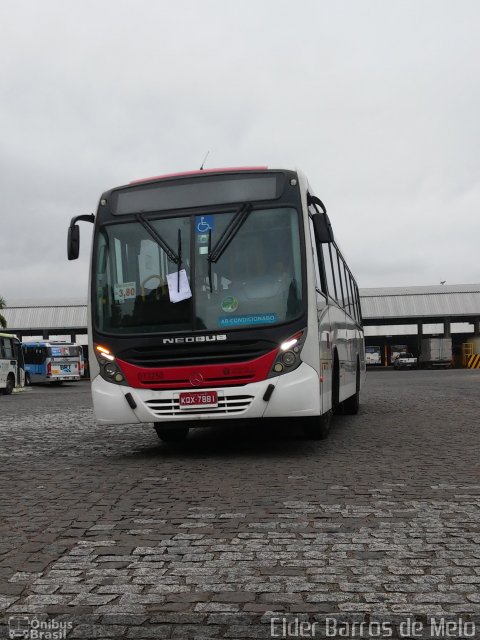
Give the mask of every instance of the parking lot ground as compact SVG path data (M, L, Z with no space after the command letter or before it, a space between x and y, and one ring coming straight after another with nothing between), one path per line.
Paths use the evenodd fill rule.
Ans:
M474 637L480 638L480 393L480 370L369 372L359 416L337 416L328 441L306 441L299 425L291 421L274 424L252 423L195 429L185 444L161 444L150 425L107 427L95 425L88 383L83 382L55 388L35 387L25 393L0 398L1 479L0 560L0 638L8 638L7 620L55 620L64 624L69 638L189 638L325 637L326 616L344 625L362 622L393 625L394 634L363 637L396 637L397 627L413 615L424 626L429 616L477 624ZM300 621L318 624L313 633L291 634ZM465 634L434 637L473 637Z

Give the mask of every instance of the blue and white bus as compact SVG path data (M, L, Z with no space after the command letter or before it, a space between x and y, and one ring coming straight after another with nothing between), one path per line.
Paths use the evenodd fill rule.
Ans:
M83 352L81 346L73 343L56 341L37 341L33 342L23 343L23 348L25 363L25 380L27 385L34 383L43 383L60 384L64 382L80 381L84 370Z

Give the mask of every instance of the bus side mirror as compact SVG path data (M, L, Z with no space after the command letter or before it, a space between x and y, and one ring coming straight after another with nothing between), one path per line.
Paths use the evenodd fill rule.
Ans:
M68 231L67 250L68 260L75 260L79 257L80 241L80 231L78 225L74 224L69 227Z
M74 260L79 257L80 243L80 231L78 226L76 223L80 220L86 221L94 223L95 219L94 213L87 215L83 215L75 216L71 221L68 231L67 248L67 252L68 260Z
M317 241L320 243L330 243L334 241L333 230L328 216L326 212L324 213L317 213L311 217L314 225Z
M307 192L307 205L314 207L316 213L312 215L312 220L314 225L317 241L321 243L329 243L334 241L333 230L324 204L319 198Z

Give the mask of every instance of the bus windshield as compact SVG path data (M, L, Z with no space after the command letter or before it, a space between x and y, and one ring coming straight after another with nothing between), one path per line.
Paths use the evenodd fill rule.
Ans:
M95 245L93 303L96 328L102 332L116 334L232 329L281 323L295 318L303 311L302 276L299 213L294 207L261 208L249 210L240 227L235 229L238 207L234 210L204 215L161 216L145 213L135 221L106 224L99 229ZM214 250L223 244L221 251Z

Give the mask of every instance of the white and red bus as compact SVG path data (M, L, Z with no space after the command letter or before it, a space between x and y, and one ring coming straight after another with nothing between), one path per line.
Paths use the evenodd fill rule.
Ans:
M218 420L301 418L309 438L327 437L333 411L356 414L365 373L365 353L358 287L336 243L324 205L314 194L305 176L299 171L254 168L218 169L162 176L136 182L107 191L101 197L96 215L75 216L69 226L68 259L79 257L79 219L94 222L89 301L90 369L95 416L100 424L153 423L161 440L184 439L190 427L208 425Z

